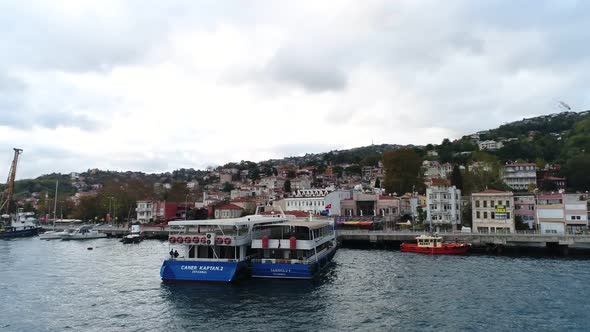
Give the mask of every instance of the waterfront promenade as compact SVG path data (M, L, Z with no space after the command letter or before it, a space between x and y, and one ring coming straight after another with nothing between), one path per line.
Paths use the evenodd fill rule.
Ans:
M452 232L439 232L438 235L442 236L445 241L450 242L470 243L475 247L500 252L506 247L522 248L533 247L539 248L544 247L555 248L565 254L569 248L590 250L590 234L543 234L533 231L518 231L514 233L474 233ZM405 231L383 230L376 231L360 230L337 230L337 235L339 242L344 243L374 246L388 246L397 247L400 243L414 241L416 236L427 233L420 231ZM170 226L152 226L142 225L142 231L147 238L167 239ZM129 233L129 228L125 226L111 225L102 225L94 228L112 237L120 237Z

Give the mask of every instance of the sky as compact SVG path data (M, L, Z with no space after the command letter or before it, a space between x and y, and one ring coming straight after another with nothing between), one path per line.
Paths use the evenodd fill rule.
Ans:
M82 0L78 1L0 0L0 177L7 176L15 147L24 149L16 178L33 178L44 174L78 172L93 168L123 171L164 172L182 168L203 169L208 166L243 160L257 161L376 144L429 144L451 139L527 117L560 112L559 101L564 101L576 111L590 109L590 1L500 1L342 0L302 1L223 1Z

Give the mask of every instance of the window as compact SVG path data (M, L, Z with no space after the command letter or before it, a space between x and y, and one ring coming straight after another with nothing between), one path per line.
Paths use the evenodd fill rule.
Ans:
M475 204L476 207L480 207L480 202L481 201L477 200L476 199Z
M491 219L495 219L495 213L493 212L491 212Z
M510 207L510 201L508 200L506 200L506 205L504 206L509 207Z
M485 210L483 213L483 218L486 219L487 219L487 213Z
M494 201L492 200L490 200L490 207L494 207Z
M528 209L530 210L534 210L534 205L529 205Z
M500 200L498 200L498 204L496 205L502 205L502 201Z
M478 218L479 220L480 216L480 211L477 211L476 214L476 218Z
M510 214L508 211L506 214L506 219L510 219Z
M483 202L483 207L486 208L487 206L487 202L485 199Z

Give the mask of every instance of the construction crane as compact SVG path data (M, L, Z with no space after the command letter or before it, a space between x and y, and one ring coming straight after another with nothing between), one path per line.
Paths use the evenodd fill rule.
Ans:
M10 214L10 205L12 198L14 190L14 185L16 174L18 159L23 150L17 148L13 148L14 152L14 156L9 173L7 181L5 190L3 196L4 201L0 207L0 212L4 207L5 214Z

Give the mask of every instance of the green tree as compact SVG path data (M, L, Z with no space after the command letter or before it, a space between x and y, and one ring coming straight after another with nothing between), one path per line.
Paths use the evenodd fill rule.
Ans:
M458 165L454 165L451 175L451 183L458 189L463 190L463 178L461 172L461 171Z
M357 165L351 165L345 169L345 172L349 175L361 175L362 171L361 166Z
M379 178L376 178L375 183L375 188L381 188L381 182Z
M472 227L472 208L471 203L469 200L463 207L461 211L461 218L462 224L463 226Z
M391 150L384 153L383 161L385 172L384 182L383 185L387 192L391 193L395 192L401 194L415 190L422 189L423 183L421 167L422 161L419 155L412 149L403 148L403 149Z
M568 180L568 186L574 190L585 191L589 190L590 186L590 154L586 153L583 153L578 155L571 158L566 164L563 171Z
M344 168L340 166L335 166L331 169L333 170L333 174L337 176L337 178L342 178L344 170Z
M233 184L229 182L225 182L221 190L224 192L230 192L234 189L234 185Z

